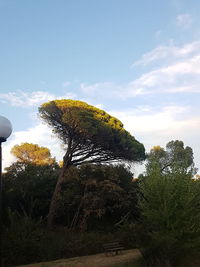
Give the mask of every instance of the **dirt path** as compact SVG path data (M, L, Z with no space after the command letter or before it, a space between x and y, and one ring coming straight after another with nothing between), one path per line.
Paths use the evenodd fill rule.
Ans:
M23 265L23 267L27 266L28 267L66 267L108 267L118 263L125 262L140 258L141 254L138 249L134 249L130 250L124 250L121 254L114 256L106 256L103 253L94 255L79 257L72 258L59 260L48 262L36 263L38 264Z

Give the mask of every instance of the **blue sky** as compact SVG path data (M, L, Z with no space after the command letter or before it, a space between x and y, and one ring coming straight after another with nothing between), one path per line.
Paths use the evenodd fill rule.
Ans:
M167 142L176 139L183 140L185 144L193 148L196 166L200 169L200 109L199 105L200 95L200 29L200 1L196 0L154 0L150 1L146 0L137 1L131 0L29 0L0 0L0 115L6 116L13 124L13 134L4 145L3 166L8 166L13 159L9 152L13 145L23 142L30 142L49 147L52 153L59 160L63 154L60 144L52 135L50 130L42 123L37 114L39 105L47 101L60 98L69 98L82 100L106 110L109 113L119 118L127 129L141 142L145 145L147 151L155 145L165 146Z

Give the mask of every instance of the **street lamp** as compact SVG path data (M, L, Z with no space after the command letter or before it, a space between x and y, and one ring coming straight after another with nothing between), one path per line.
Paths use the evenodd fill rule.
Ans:
M2 149L1 145L3 141L4 143L11 134L12 130L12 126L9 120L6 118L2 116L0 116L0 229L2 226Z

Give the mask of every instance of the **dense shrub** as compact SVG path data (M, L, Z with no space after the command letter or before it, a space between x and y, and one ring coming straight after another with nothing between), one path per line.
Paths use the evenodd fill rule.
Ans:
M162 174L155 169L149 176L141 179L140 186L141 194L140 205L142 217L141 218L141 223L143 224L146 237L145 244L142 239L141 245L146 247L144 257L146 260L146 266L183 266L182 262L189 254L193 256L199 254L200 242L200 188L199 184L195 181L187 174L176 173Z
M75 229L82 229L82 231L94 231L104 229L111 230L115 224L119 223L124 218L129 219L129 221L133 221L138 218L137 199L137 183L132 181L133 179L133 175L129 169L123 165L111 165L89 164L75 168L69 173L68 171L65 181L62 185L62 190L60 202L60 207L57 211L57 225L62 225Z
M23 215L25 214L34 219L37 220L41 217L45 218L47 216L50 202L53 192L59 173L59 167L56 163L49 165L39 165L28 163L16 162L11 165L3 175L4 187L3 195L4 207L4 221L6 221L6 211L10 209Z
M136 247L136 239L132 233L130 236L130 230L129 226L123 227L123 229L115 229L111 232L82 232L72 231L66 228L60 228L54 231L47 231L42 222L35 223L28 216L20 217L18 214L10 213L10 219L11 221L10 226L4 229L2 237L2 254L4 266L13 266L37 262L48 261L64 258L80 256L103 252L103 244L112 241L119 240L124 244L126 249Z

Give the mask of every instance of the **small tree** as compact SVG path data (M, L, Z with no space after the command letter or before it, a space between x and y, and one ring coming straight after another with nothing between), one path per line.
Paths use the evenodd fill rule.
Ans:
M61 189L61 185L64 181L66 171L70 166L75 165L75 166L87 163L104 163L121 160L140 161L145 158L145 151L144 146L140 143L123 128L123 124L117 119L111 116L104 111L81 101L69 100L55 100L43 104L39 109L40 114L42 119L48 123L53 129L53 130L63 142L66 147L66 151L63 160L63 167L54 192L51 203L48 218L48 223L49 227L53 227L60 197Z
M176 172L185 174L187 173L191 175L195 174L197 170L198 169L194 168L193 153L192 148L187 146L184 149L184 143L181 141L177 140L175 141L171 141L166 145L166 149L163 148L159 146L155 146L153 147L148 155L147 159L146 170L146 174L149 175L153 170L154 172L155 168L159 169L161 173L165 174L168 173L172 173Z
M6 168L6 172L4 174L5 187L4 188L4 202L6 207L18 212L22 214L25 213L33 218L46 217L48 208L50 201L51 196L56 183L59 170L59 166L51 156L50 150L45 147L40 147L39 145L30 143L22 143L21 145L16 145L12 148L11 153L16 157L17 161L10 166Z
M30 143L23 143L19 145L16 145L12 148L11 153L16 157L18 162L27 163L32 163L38 165L50 165L54 163L55 163L55 159L51 157L51 154L48 148L44 147L40 147L39 145Z

